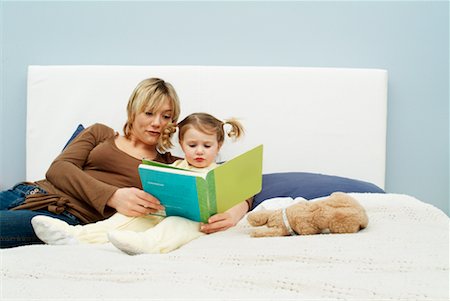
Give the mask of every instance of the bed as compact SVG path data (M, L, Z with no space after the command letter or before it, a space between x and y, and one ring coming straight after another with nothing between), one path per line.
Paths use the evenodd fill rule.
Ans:
M255 207L282 207L302 199L314 201L335 191L346 191L363 205L369 217L369 227L355 234L332 234L263 238L250 238L251 228L244 217L237 226L224 232L203 236L170 253L129 256L114 248L111 244L64 246L35 245L1 250L2 299L117 299L322 300L348 299L363 300L449 300L449 218L445 213L422 200L403 194L384 193L386 152L387 70L372 69L271 67L168 66L30 66L28 76L27 119L27 181L42 179L51 161L61 150L79 124L86 126L100 121L120 131L125 118L125 105L132 90L139 81L148 77L160 77L173 84L181 99L182 117L193 111L206 111L223 118L238 117L246 128L245 138L238 143L225 142L219 160L226 160L257 144L264 144L263 189L256 197ZM179 147L175 146L173 153L180 154Z

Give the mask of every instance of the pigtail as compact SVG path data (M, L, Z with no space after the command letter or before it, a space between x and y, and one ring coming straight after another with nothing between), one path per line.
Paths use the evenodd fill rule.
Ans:
M231 118L226 120L225 120L223 124L225 125L228 124L231 126L231 130L227 133L228 137L229 137L235 140L241 137L244 133L244 129L242 125L237 119Z
M174 146L171 140L172 136L176 131L177 125L174 123L169 123L163 130L160 137L159 141L158 146L161 151L165 151L173 147Z

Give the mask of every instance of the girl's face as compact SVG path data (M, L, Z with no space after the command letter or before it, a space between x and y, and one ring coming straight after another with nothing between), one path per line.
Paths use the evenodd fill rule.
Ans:
M173 117L173 110L171 102L169 100L165 100L155 111L151 111L147 110L138 114L136 114L135 119L132 125L132 134L133 138L147 145L157 145L158 142L161 135L162 131L168 123L172 121Z
M185 155L185 158L189 164L195 167L200 168L204 168L210 165L215 162L215 159L220 149L220 146L217 140L217 134L207 134L196 129L191 127L184 134L183 140L179 142Z

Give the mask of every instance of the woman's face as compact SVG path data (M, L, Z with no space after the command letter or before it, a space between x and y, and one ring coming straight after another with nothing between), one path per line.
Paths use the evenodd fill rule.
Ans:
M210 165L215 162L215 159L220 149L220 145L218 143L216 134L207 134L200 131L194 128L189 128L184 134L183 140L180 143L186 159L189 164L195 167L200 168L204 168Z
M154 111L145 110L145 111L135 115L135 119L132 125L132 137L137 140L145 144L150 145L157 145L162 132L166 125L170 122L172 122L173 116L173 110L172 105L170 101L166 99L159 108Z

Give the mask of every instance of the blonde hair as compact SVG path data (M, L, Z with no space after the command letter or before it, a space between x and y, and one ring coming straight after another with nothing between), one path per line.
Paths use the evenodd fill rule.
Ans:
M191 128L194 128L206 134L216 134L217 140L220 146L223 144L225 136L225 131L224 126L228 124L231 126L231 130L228 131L227 136L231 138L236 139L240 138L244 133L244 129L241 123L237 119L232 118L222 121L211 115L207 113L193 113L184 118L178 125L179 130L178 137L180 142L182 141L187 130ZM163 135L163 140L170 139L170 137L166 135Z
M171 84L159 78L149 78L140 82L133 91L129 99L127 107L127 120L123 127L123 131L126 138L130 138L132 128L136 115L147 110L152 111L156 110L167 100L171 101L172 111L172 123L176 123L179 117L180 109L179 99L175 90ZM175 131L171 131L170 126L162 131L169 137L167 141L161 137L156 148L163 151L173 146L170 140L170 138Z

